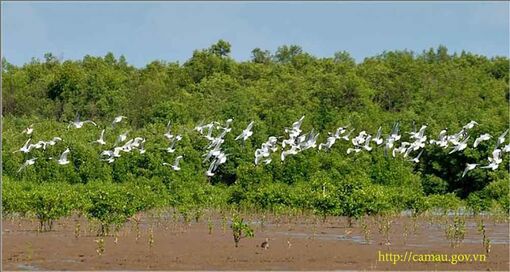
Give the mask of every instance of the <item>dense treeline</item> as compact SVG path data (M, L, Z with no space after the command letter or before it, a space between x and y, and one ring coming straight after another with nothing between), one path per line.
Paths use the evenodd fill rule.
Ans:
M418 54L406 51L395 51L368 58L359 64L346 52L339 52L330 58L317 58L305 52L298 46L282 46L274 53L254 48L252 61L238 62L230 57L230 43L221 40L209 48L195 51L190 59L183 64L173 62L155 61L140 69L130 66L123 56L116 58L111 52L104 57L85 56L82 60L61 62L53 54L46 54L44 61L34 60L18 68L2 59L3 125L3 177L9 181L3 193L22 193L17 182L44 183L60 182L86 186L100 182L125 183L142 179L165 185L170 195L170 204L208 203L218 196L225 203L244 204L267 209L286 207L353 216L363 213L374 213L391 208L421 210L427 205L425 200L454 195L476 205L480 209L488 209L495 205L508 212L509 177L508 154L498 170L476 169L461 178L466 162L486 164L499 134L509 127L509 59L502 57L489 58L465 52L451 55L444 46ZM255 149L270 136L281 136L287 127L302 116L306 116L302 128L305 133L313 129L321 132L318 142L324 142L328 133L345 124L373 135L381 125L386 136L395 121L400 120L402 131L411 131L413 122L429 125L425 133L433 140L446 126L453 134L472 119L481 124L473 129L470 144L482 133L490 133L494 138L483 143L476 149L471 148L449 155L447 150L428 145L419 163L415 164L404 159L385 156L381 147L369 152L346 155L347 142L339 142L328 152L307 150L281 163L276 152L272 164L255 166L253 162ZM227 163L219 168L217 175L208 180L204 173L209 165L201 162L207 141L192 129L200 120L224 122L227 118L234 118L232 133L228 134L224 146L229 155ZM112 164L99 160L99 153L105 149L92 143L104 127L109 148L119 134L130 128L130 137L147 137L147 154L132 153L124 155ZM36 141L61 136L64 141L44 151L34 149L29 157L38 157L36 164L19 173L18 168L29 156L12 152L22 146L28 137L20 132L33 122L35 128L32 138ZM184 135L174 156L158 149L168 144L163 135L167 121L172 121L174 133ZM93 119L100 126L67 130L67 123L75 118L77 113L84 119ZM244 144L233 140L251 120L255 121L253 136ZM47 157L57 157L67 146L71 150L69 166L59 166ZM184 155L181 172L162 166L162 162L172 162L176 155ZM128 123L111 129L111 122L116 115L127 115Z

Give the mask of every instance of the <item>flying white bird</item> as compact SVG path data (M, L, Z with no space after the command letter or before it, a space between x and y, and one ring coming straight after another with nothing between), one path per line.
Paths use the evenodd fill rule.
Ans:
M26 167L34 164L36 159L38 158L34 158L26 160L22 166L21 166L17 172L19 173L21 171L26 168Z
M107 143L104 140L104 136L105 130L104 128L101 132L100 137L99 139L95 141L97 143L101 145L105 145Z
M56 162L60 165L65 165L70 163L70 162L67 158L67 157L70 152L69 148L67 148L61 155L58 161Z
M466 166L465 170L463 172L462 177L464 177L468 171L470 171L476 168L476 166L480 165L478 164L471 164L467 163Z
M469 123L462 127L466 130L472 129L475 125L477 125L479 124L475 121L470 121Z
M499 164L494 161L491 161L489 165L481 167L479 168L487 169L496 170L499 166Z
M163 165L167 165L171 166L173 170L178 171L182 168L179 167L179 161L183 158L182 154L181 156L176 157L175 161L173 165L164 162Z
M492 153L492 157L490 157L488 158L489 162L494 162L498 164L500 164L502 161L502 156L501 158L502 152L502 150L498 148L495 148Z
M171 153L175 152L176 149L175 148L176 143L180 141L182 138L182 136L178 135L172 140L173 141L169 144L171 145L167 148L163 148L161 149L168 151L166 152Z
M22 131L22 134L26 134L28 135L32 134L33 130L33 125L35 124L31 124L31 125Z
M479 137L475 139L473 146L474 147L476 148L482 141L486 141L492 138L492 136L490 134L486 133L479 136Z
M213 161L210 165L207 171L206 170L206 174L209 178L210 177L214 176L214 173L213 173L216 163L216 161Z
M321 150L324 146L326 149L330 149L331 147L335 142L337 138L336 136L330 136L329 138L328 136L326 143L323 143L319 144L319 145L318 149Z
M366 137L365 144L363 147L365 150L370 151L372 150L372 147L370 147L370 144L372 136L370 135L369 135Z
M467 142L470 137L469 135L468 137L461 142L453 148L451 152L448 153L451 154L455 152L464 150L467 146Z
M118 136L114 145L116 146L119 143L124 142L127 138L127 136L130 130L127 131L122 134L121 134Z
M69 124L67 128L70 128L68 127L73 126L78 129L79 128L83 127L84 124L89 123L94 124L92 125L96 126L98 125L94 122L90 120L82 121L81 122L78 114L74 123L72 120Z
M116 117L115 117L112 123L112 126L115 126L115 124L119 123L124 119L128 117L122 116L118 116Z
M510 144L508 144L504 146L502 150L503 152L508 153L510 152Z
M165 131L164 135L168 140L170 140L175 136L171 134L171 121L168 121L166 129L166 133Z
M497 149L497 147L505 142L505 138L507 134L509 131L509 129L508 129L500 135L497 140L496 147Z
M352 129L345 135L341 137L343 140L349 141L349 138L352 133L355 129L354 128Z
M348 148L347 150L347 154L349 154L353 152L357 153L361 151L361 149L357 147L353 148Z
M25 153L29 153L32 147L32 145L29 145L29 144L31 140L32 139L28 139L25 143L20 149L13 152L13 153L20 152Z
M248 125L246 129L244 129L240 135L235 138L236 141L240 139L242 139L244 143L253 133L251 130L253 126L254 122L252 120Z
M281 155L281 159L282 163L284 161L286 156L291 155L296 155L298 152L298 146L294 145L288 150L282 151Z
M62 141L62 138L58 137L53 137L53 139L49 141L46 142L46 145L54 146L58 141ZM45 145L44 149L46 147Z
M411 161L415 163L418 163L419 161L419 159L422 154L424 150L422 149L418 155L414 158L409 161Z
M376 135L372 140L373 141L377 144L375 145L380 145L382 144L384 140L382 138L382 127L379 127L379 128Z

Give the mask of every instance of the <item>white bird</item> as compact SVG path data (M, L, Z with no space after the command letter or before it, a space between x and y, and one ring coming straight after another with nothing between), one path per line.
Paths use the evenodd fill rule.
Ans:
M182 136L178 135L172 140L173 141L169 144L171 145L167 148L163 148L161 149L168 151L166 152L171 153L175 152L176 149L175 148L176 143L180 141L182 138Z
M370 147L371 137L373 136L369 135L366 137L365 144L363 147L365 150L370 151L372 150L372 147Z
M357 147L353 148L348 148L347 150L347 154L349 154L353 152L357 153L361 151L361 149Z
M26 160L22 166L21 166L17 172L19 173L21 171L28 166L32 165L36 162L34 161L38 158L34 158Z
M232 118L228 119L227 119L224 127L218 126L217 129L223 129L225 133L226 132L230 132L231 130L230 125L232 124L233 120Z
M479 136L479 137L475 139L473 146L474 147L476 148L482 141L486 141L492 138L492 136L490 134L486 133Z
M422 149L418 155L414 158L409 161L411 161L415 163L418 163L419 161L419 159L422 154L424 150Z
M246 129L244 129L240 135L235 138L236 141L240 139L243 139L243 142L247 140L253 133L251 130L254 123L252 120L248 125Z
M381 145L382 144L384 140L382 138L382 127L379 127L379 128L376 135L372 140L373 141L378 145Z
M470 171L476 168L476 166L480 165L478 164L471 164L467 163L466 166L465 170L463 172L462 177L464 177L468 171Z
M337 128L336 132L335 132L334 136L336 139L340 139L340 135L346 132L346 130L347 126L343 127L341 127Z
M494 161L491 161L489 165L481 167L479 168L487 169L496 170L499 166L499 164Z
M497 148L495 149L494 149L492 153L492 157L490 157L488 158L489 162L494 162L498 164L500 164L502 161L501 155L502 151L501 149Z
M175 136L171 134L171 121L168 121L166 129L166 133L165 131L164 135L168 140L170 140Z
M23 146L19 149L13 152L13 153L20 152L25 153L29 153L32 147L32 145L29 145L29 144L31 140L32 139L28 139Z
M206 170L206 174L209 178L210 177L214 176L213 169L215 168L216 162L217 161L213 161L210 165L207 171Z
M417 133L413 132L409 133L411 134L410 138L415 139L421 140L423 141L427 138L424 135L425 129L428 127L425 125L423 125Z
M341 137L343 139L347 141L349 141L349 138L352 133L355 129L351 129L347 134Z
M479 124L475 121L470 121L469 123L462 127L466 130L472 129L475 125L477 125Z
M22 131L22 134L26 134L28 135L32 134L33 130L33 125L35 124L31 124L31 125Z
M509 129L508 129L500 135L497 140L496 147L497 149L497 147L505 142L505 138L507 134L509 131Z
M335 142L337 138L336 136L330 136L329 138L328 136L326 143L323 143L319 144L319 145L318 149L321 150L324 146L326 149L330 149L331 147Z
M29 149L33 148L37 149L42 148L46 149L46 142L44 141L39 141L35 144L30 144L29 148L31 148Z
M510 144L508 144L504 146L502 150L503 152L508 153L510 152Z
M67 158L67 157L70 152L69 148L67 148L61 155L58 161L56 162L60 165L65 165L70 163L70 162Z
M288 150L282 151L281 156L281 161L283 162L286 156L291 155L296 155L298 152L298 146L294 145Z
M45 143L48 145L53 146L59 141L62 141L62 138L58 137L53 137L53 139Z
M74 123L72 120L69 124L67 128L71 127L69 126L74 126L75 128L79 128L83 127L84 124L89 123L94 124L92 125L96 126L98 125L94 122L90 120L82 121L80 121L79 116L78 114Z
M107 143L104 140L104 136L105 130L104 128L101 132L100 137L99 139L95 141L97 143L101 145L105 145Z
M176 157L175 161L173 165L171 165L167 163L163 163L163 165L169 165L171 166L173 170L178 171L182 168L179 167L179 161L183 158L182 154L181 156Z
M399 122L396 122L393 127L391 132L389 136L390 137L394 139L394 141L396 141L400 140L401 136L401 135L397 134L399 133Z
M446 148L448 147L448 141L447 128L445 128L439 133L438 140L433 140L433 139L428 142L431 144L435 144L441 147Z
M112 126L115 126L116 123L120 123L123 119L128 118L124 116L118 116L116 117L115 117L112 123Z
M121 134L118 136L114 145L116 146L117 144L122 142L126 140L127 138L127 136L130 130L127 131L122 134Z
M448 153L451 154L455 152L464 150L467 146L467 142L470 137L469 135L468 137L461 142L453 148L451 152Z
M298 134L302 131L301 130L300 128L305 117L304 114L300 119L292 124L291 128L287 128L286 127L285 132L295 133L299 133Z

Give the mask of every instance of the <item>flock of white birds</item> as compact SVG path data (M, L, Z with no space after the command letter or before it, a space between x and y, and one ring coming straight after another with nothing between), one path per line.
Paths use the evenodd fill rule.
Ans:
M456 152L461 152L467 148L470 137L467 132L479 123L471 121L456 133L448 136L448 129L441 130L437 139L431 139L427 142L427 137L425 133L427 126L423 125L420 129L409 132L409 142L402 141L398 121L394 124L390 134L383 138L381 126L374 137L365 131L359 132L357 136L353 136L354 128L348 130L348 126L339 127L334 133L330 132L325 143L318 144L318 150L329 150L339 140L351 142L352 146L347 149L347 154L371 151L374 147L383 146L386 156L390 153L393 157L402 156L412 162L418 163L427 143L446 149L451 148L449 154ZM228 119L224 124L213 122L206 124L202 122L193 129L209 141L204 158L203 163L208 162L210 166L205 173L209 177L213 176L218 167L227 161L227 156L221 147L227 134L232 130L231 125L234 119ZM319 133L315 133L313 129L308 133L302 134L301 126L305 116L303 116L284 131L289 136L280 143L281 149L280 158L282 163L287 156L294 155L305 150L316 148ZM132 152L136 150L141 154L146 152L144 145L147 139L139 137L127 140L129 129L118 136L111 150L105 150L100 153L101 160L111 163L121 156L121 152ZM510 153L510 143L503 146L509 128L497 138L492 154L488 159L488 164L480 167L487 169L496 170L502 161L503 153ZM257 166L261 163L267 164L271 163L271 153L278 151L278 140L286 136L276 137L272 136L255 151L254 162ZM63 139L58 136L48 141L40 141L34 144L30 144L32 134L34 129L32 124L22 132L30 137L20 149L15 151L28 154L33 149L45 149L49 146L53 146ZM170 121L163 136L169 141L169 146L161 149L169 153L175 153L178 142L182 140L182 135L172 135ZM234 140L245 142L253 133L253 120ZM69 123L68 128L81 129L86 123L98 127L92 120L80 121L79 116L74 121ZM67 147L59 158L54 160L60 165L70 164L68 158L71 150ZM476 148L481 142L493 139L490 134L485 133L478 136L471 147ZM183 154L175 158L173 164L164 162L163 165L168 166L177 171L181 170L179 163L183 158ZM37 158L34 157L25 161L18 171L20 172L30 165L34 165ZM99 139L93 142L102 146L106 145L105 137L105 128L100 133ZM475 169L480 163L467 163L462 175L463 178L468 171ZM126 119L126 116L116 116L111 124L112 127ZM414 152L418 154L411 159L409 155Z

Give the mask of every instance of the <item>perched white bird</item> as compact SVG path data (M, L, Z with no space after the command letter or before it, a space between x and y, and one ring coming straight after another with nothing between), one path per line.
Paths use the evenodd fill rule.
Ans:
M468 171L470 171L476 168L476 166L480 165L478 164L471 164L467 163L466 166L465 170L463 172L462 177L464 177Z
M244 129L240 135L235 138L236 141L240 139L242 139L244 143L253 133L251 130L253 126L254 122L252 120L248 125L246 129Z
M36 159L38 158L34 158L26 160L22 166L21 166L17 172L19 173L21 171L26 168L26 167L34 164Z
M491 139L492 136L490 134L486 133L479 136L479 137L475 139L473 146L474 147L476 148L479 144L480 143L483 141L487 141L487 140Z
M171 165L167 163L163 163L163 165L169 165L171 166L173 170L178 171L182 168L179 167L179 161L183 158L182 154L181 156L176 157L175 161L173 165Z
M99 139L95 141L97 143L101 145L105 145L107 143L104 140L104 136L105 130L104 128L101 132L100 137Z
M124 119L128 117L122 116L118 116L116 117L115 117L112 123L112 126L115 126L115 124L119 123Z
M32 134L33 130L33 125L35 124L31 124L31 125L22 131L22 134L26 134L28 135Z
M60 165L65 165L70 163L70 162L67 158L68 154L70 153L70 149L68 147L61 155L58 161L56 162Z

